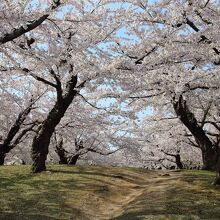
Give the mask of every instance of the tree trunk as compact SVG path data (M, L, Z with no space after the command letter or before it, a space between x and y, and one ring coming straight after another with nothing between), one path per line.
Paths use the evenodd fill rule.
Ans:
M66 153L67 153L63 147L63 140L62 138L59 142L59 143L56 144L56 150L55 150L58 155L59 159L59 164L68 164L68 159L66 155Z
M46 170L46 166L45 163L47 158L48 150L50 142L50 139L55 129L55 128L59 123L68 107L71 103L74 96L73 96L71 100L69 100L68 105L60 104L57 100L57 102L54 107L50 112L45 120L42 124L40 130L33 140L32 147L32 157L33 161L32 172L35 173L40 172Z
M216 164L218 164L217 167L216 177L215 182L216 185L220 185L220 158L219 160L218 158L219 162Z
M182 165L180 154L176 154L178 155L175 155L175 158L177 166L179 169L183 169L183 163Z
M65 91L65 95L61 96L59 93L55 105L49 113L47 117L42 124L39 130L39 131L33 140L32 147L32 157L33 161L32 170L33 173L37 173L46 170L46 162L50 140L51 137L54 131L56 126L57 126L64 115L67 109L72 102L73 98L77 95L77 91L73 89L75 88L77 81L77 76L72 76L70 80L67 83L66 89Z
M202 151L202 156L203 164L202 169L207 170L213 170L211 171L215 170L216 166L216 162L217 158L216 152L212 149L213 150L205 149L201 149Z
M8 153L9 153L12 148L13 150L13 146L9 145L2 143L4 144L0 144L0 165L4 165L5 158L7 154Z
M46 128L48 128L47 124L45 124L42 126L44 129L41 128L41 129L38 134L34 137L32 145L32 160L33 158L32 172L35 173L43 171L47 170L46 169L46 164L45 164L47 157L48 152L48 148L50 141L50 137L51 137L53 132L53 128L51 126L51 128L47 130Z
M67 163L70 165L76 165L77 161L78 160L80 155L78 154L70 158L69 162Z
M4 165L4 162L6 154L1 152L0 155L0 165Z
M217 150L218 152L217 151L218 156L216 164L216 178L214 183L217 185L220 185L220 147L219 146Z
M70 165L76 165L77 161L79 158L81 154L80 151L81 150L84 148L83 143L83 142L84 141L75 139L75 153L76 153L75 155L70 157L68 163Z
M183 98L181 94L179 98L177 101L173 99L173 106L175 111L177 115L185 126L187 127L194 137L202 152L202 156L204 167L203 165L203 169L210 170L215 170L216 164L217 155L212 143L205 133L202 128L198 123L194 115L189 109L187 105L185 100Z

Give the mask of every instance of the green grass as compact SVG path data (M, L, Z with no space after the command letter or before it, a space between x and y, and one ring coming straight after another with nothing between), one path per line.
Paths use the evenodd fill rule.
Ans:
M124 220L147 219L220 219L220 191L219 187L211 185L215 173L204 171L183 171L179 172L169 171L170 176L162 176L159 174L167 171L150 171L142 169L90 166L72 166L50 165L47 172L31 175L29 166L0 166L0 219L9 220L30 220L69 219L96 220L107 219Z

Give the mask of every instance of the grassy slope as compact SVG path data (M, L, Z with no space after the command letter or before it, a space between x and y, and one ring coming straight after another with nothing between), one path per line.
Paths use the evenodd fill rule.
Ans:
M220 188L210 185L214 175L213 173L204 171L192 171L170 172L170 176L160 176L161 171L149 171L141 169L127 168L99 167L93 166L89 167L83 166L77 166L75 167L67 166L54 165L49 167L47 172L35 175L30 174L30 167L26 166L5 166L0 168L0 219L24 220L70 219L80 219L84 220L91 219L97 220L106 219L128 220L145 219L220 219Z

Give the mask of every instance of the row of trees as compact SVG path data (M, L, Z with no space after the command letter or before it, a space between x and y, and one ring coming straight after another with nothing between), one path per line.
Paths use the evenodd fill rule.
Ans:
M92 93L95 89L101 94L104 86L108 84L109 74L105 69L107 56L102 58L104 54L99 48L100 44L108 43L108 38L118 25L113 23L110 18L106 19L110 12L99 1L95 4L87 2L84 7L82 2L78 3L73 1L62 3L59 1L53 1L42 7L42 1L40 1L37 9L31 5L32 1L27 1L22 3L11 2L10 6L8 2L3 3L3 12L7 12L8 7L12 7L15 11L11 11L9 15L3 13L4 19L9 23L3 27L3 35L0 42L4 47L2 51L1 70L7 82L2 81L3 95L7 94L12 99L19 99L15 104L22 108L21 113L26 112L26 107L23 111L23 100L29 96L36 95L35 110L30 113L32 108L28 107L29 110L21 120L19 115L15 123L17 128L13 135L14 139L21 132L20 127L29 124L33 127L28 131L33 131L34 135L32 145L33 172L40 172L46 169L45 163L51 138L58 124L61 124L57 129L59 133L64 133L65 137L72 136L70 142L76 139L74 136L81 135L82 132L89 132L89 139L83 135L83 142L86 138L86 144L85 151L99 152L101 154L109 154L127 146L125 137L128 129L123 127L123 122L120 122L118 128L114 125L119 114L114 118L115 111L112 110L112 120L109 113L107 116L101 116L102 113L89 110L86 109L85 102L93 107L100 109L87 101L82 94ZM4 141L1 148L2 162L3 164L5 156L12 148L9 142ZM31 122L24 122L29 113L28 119L35 119ZM96 151L97 146L101 149L105 147L106 152L101 152L99 148ZM6 101L5 106L10 109L9 103ZM70 134L66 134L69 128L71 128ZM74 10L76 10L75 14L69 12ZM7 128L6 127L5 132L10 133ZM132 140L128 143L132 147ZM80 106L80 101L85 105ZM118 134L122 128L121 135ZM106 112L106 108L101 110ZM37 127L33 129L35 123ZM65 9L68 5L69 9ZM84 85L88 85L86 89ZM108 132L104 130L108 128Z
M128 74L135 77L135 83L133 87L127 83L125 89L130 91L128 98L132 99L146 107L146 100L151 99L150 104L155 109L154 119L158 121L164 118L172 118L177 116L178 120L187 130L187 141L194 146L201 149L204 169L213 170L217 170L218 176L215 183L219 183L219 174L220 170L219 163L219 102L220 86L219 63L219 50L218 46L219 38L218 31L219 19L218 2L204 1L156 1L152 6L143 1L132 2L128 0L129 8L126 14L127 16L125 20L128 33L138 39L133 46L128 47L119 44L116 50L120 50L123 55L118 65L118 69L124 74ZM168 123L172 126L172 121Z
M171 155L176 144L181 145L181 151L187 151L189 145L201 150L203 164L203 168L217 171L216 183L220 184L220 125L219 96L220 92L219 57L219 3L215 1L189 1L185 0L171 1L159 0L152 3L143 0L133 1L73 1L33 1L2 1L1 6L1 34L0 38L1 50L0 68L1 72L1 97L3 109L10 109L10 113L3 110L1 114L5 130L0 147L1 165L3 163L5 155L28 135L33 138L32 147L33 172L40 172L46 169L45 163L47 156L50 142L55 130L75 145L77 151L82 153L90 151L106 154L125 147L149 146ZM62 146L62 137L57 143L57 154L63 154L65 160L69 161L79 154L75 153L68 159ZM172 136L173 144L168 146L162 133ZM137 113L141 111L145 112L144 116L139 117ZM149 105L153 109L150 114L146 109ZM84 135L82 139L76 139L83 131ZM13 125L6 125L8 121L15 121ZM194 153L199 154L195 149Z

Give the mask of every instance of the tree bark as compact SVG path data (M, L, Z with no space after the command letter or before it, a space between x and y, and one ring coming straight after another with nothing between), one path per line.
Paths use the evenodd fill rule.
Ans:
M215 170L216 165L217 155L212 143L205 133L202 128L198 123L194 115L189 109L187 105L185 100L183 99L182 95L180 95L178 100L173 100L173 106L175 111L177 115L185 126L187 127L194 137L202 152L203 165L203 169L210 170Z
M177 165L177 166L179 169L183 169L183 163L182 165L180 154L176 154L175 157L175 161Z
M58 155L59 159L59 164L68 164L68 159L66 155L66 153L67 153L63 147L63 140L62 138L59 142L59 143L56 144L56 150L55 150Z
M216 185L220 185L220 159L218 159L217 166L216 167L217 169L215 183Z
M66 89L64 95L58 94L57 100L54 106L44 121L39 129L39 131L33 140L32 147L32 161L33 159L32 171L33 173L37 173L46 170L46 162L50 140L51 137L54 131L56 126L57 126L64 115L67 109L72 102L73 98L75 97L78 91L74 90L74 89L77 83L77 76L72 76L70 80L67 83Z
M68 163L70 165L76 165L77 162L80 156L81 155L77 154L72 157L70 157L70 159Z
M214 183L217 185L220 185L220 148L219 145L217 150L218 152L217 151L218 156L216 164L216 178Z
M63 140L61 137L61 140L56 145L56 153L58 154L59 158L59 164L65 164L72 165L76 165L77 162L81 154L80 150L84 149L83 148L83 142L81 141L77 142L79 141L75 140L75 152L72 156L68 156L66 155L70 153L66 151L63 147Z
M1 152L0 155L0 165L4 165L4 161L5 161L6 154L5 154Z
M179 169L183 169L183 165L181 161L181 157L179 152L178 150L176 154L174 154L168 153L162 150L161 150L164 154L175 158L175 162L177 166Z
M69 159L68 164L71 165L76 165L76 164L78 160L81 155L80 150L81 150L85 147L83 146L83 142L84 141L80 140L75 139L75 150L76 154L73 156L69 157Z

